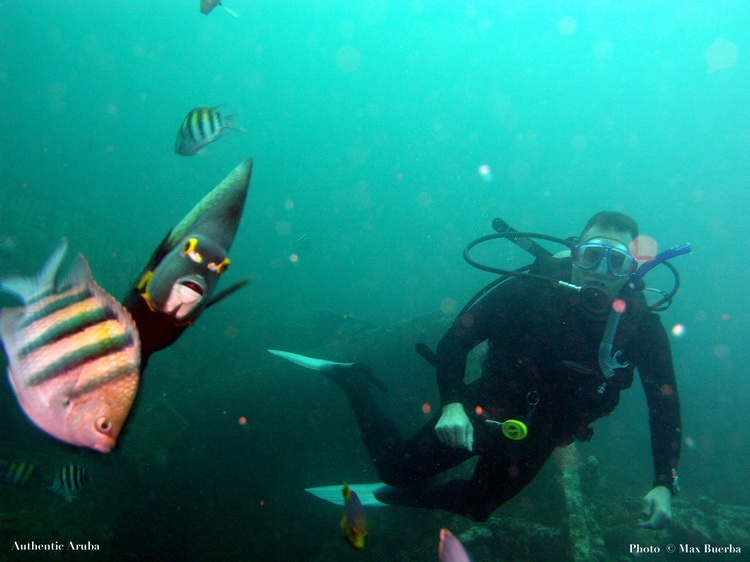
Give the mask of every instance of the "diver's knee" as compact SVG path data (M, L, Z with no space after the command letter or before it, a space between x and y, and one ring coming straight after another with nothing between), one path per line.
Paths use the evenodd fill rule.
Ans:
M380 470L379 469L378 474L382 483L392 487L404 487L414 482L406 478L401 474Z
M496 507L480 506L468 506L467 511L462 515L465 517L473 521L478 522L486 522L490 517L494 511Z

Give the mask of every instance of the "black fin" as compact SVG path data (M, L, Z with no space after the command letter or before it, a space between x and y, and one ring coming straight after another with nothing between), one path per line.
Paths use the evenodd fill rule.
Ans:
M208 308L219 302L229 296L246 286L251 281L248 279L243 279L236 282L209 299L207 303L205 308Z
M431 350L425 343L419 342L415 347L416 352L421 356L429 363L433 366L437 368L437 357L436 353Z

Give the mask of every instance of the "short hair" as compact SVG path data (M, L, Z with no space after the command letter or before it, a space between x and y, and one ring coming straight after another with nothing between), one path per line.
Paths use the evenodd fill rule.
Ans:
M634 239L638 237L639 231L636 221L629 216L619 212L607 211L601 211L592 216L586 224L581 234L581 237L592 228L597 227L627 233Z

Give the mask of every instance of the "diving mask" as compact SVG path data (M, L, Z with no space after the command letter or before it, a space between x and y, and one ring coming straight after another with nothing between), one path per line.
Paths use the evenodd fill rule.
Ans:
M591 270L595 268L604 260L606 260L607 269L609 273L616 277L626 277L633 273L637 268L637 261L628 251L606 244L591 242L587 242L575 246L572 250L572 257L573 263L582 269L587 270Z

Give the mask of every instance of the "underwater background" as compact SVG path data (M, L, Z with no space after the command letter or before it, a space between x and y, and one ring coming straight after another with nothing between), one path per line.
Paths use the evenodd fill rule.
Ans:
M71 504L45 490L0 485L0 560L24 560L33 555L13 549L14 543L62 541L100 544L99 553L57 552L57 559L436 560L439 528L447 526L458 534L478 525L446 513L391 507L372 510L366 550L356 553L341 539L339 508L305 493L306 486L377 481L342 392L322 377L282 362L265 352L269 348L370 364L392 389L383 402L407 435L425 422L424 404L438 404L434 372L412 349L421 340L433 348L456 312L494 276L472 268L461 258L465 244L492 231L491 220L499 216L517 229L564 237L578 234L588 217L601 209L626 212L664 249L690 241L694 253L673 262L681 274L681 289L662 319L670 335L681 396L684 439L680 473L683 505L750 505L748 477L750 217L750 4L726 0L648 2L225 0L238 19L219 7L205 17L196 1L0 1L0 276L35 273L63 235L89 260L96 282L120 299L169 229L247 156L255 162L248 200L223 285L248 277L251 285L209 310L170 348L152 356L124 434L112 454L103 455L61 444L36 429L22 414L6 379L0 385L0 460L34 463L48 479L68 462L87 466L94 484ZM620 535L604 547L613 559L629 560L627 544L651 536L638 529L636 500L649 490L653 479L647 413L640 382L635 382L613 415L594 424L594 440L576 445L579 456L598 458L602 481L591 499L620 505ZM564 516L556 468L551 461L536 481L493 515L559 529ZM175 155L174 138L185 114L195 106L222 106L248 133L231 132L195 157ZM496 550L490 559L467 542L476 560L560 560L566 555L540 542L532 554ZM530 258L504 241L478 252L486 262L514 269ZM647 283L669 289L671 276L655 271Z

